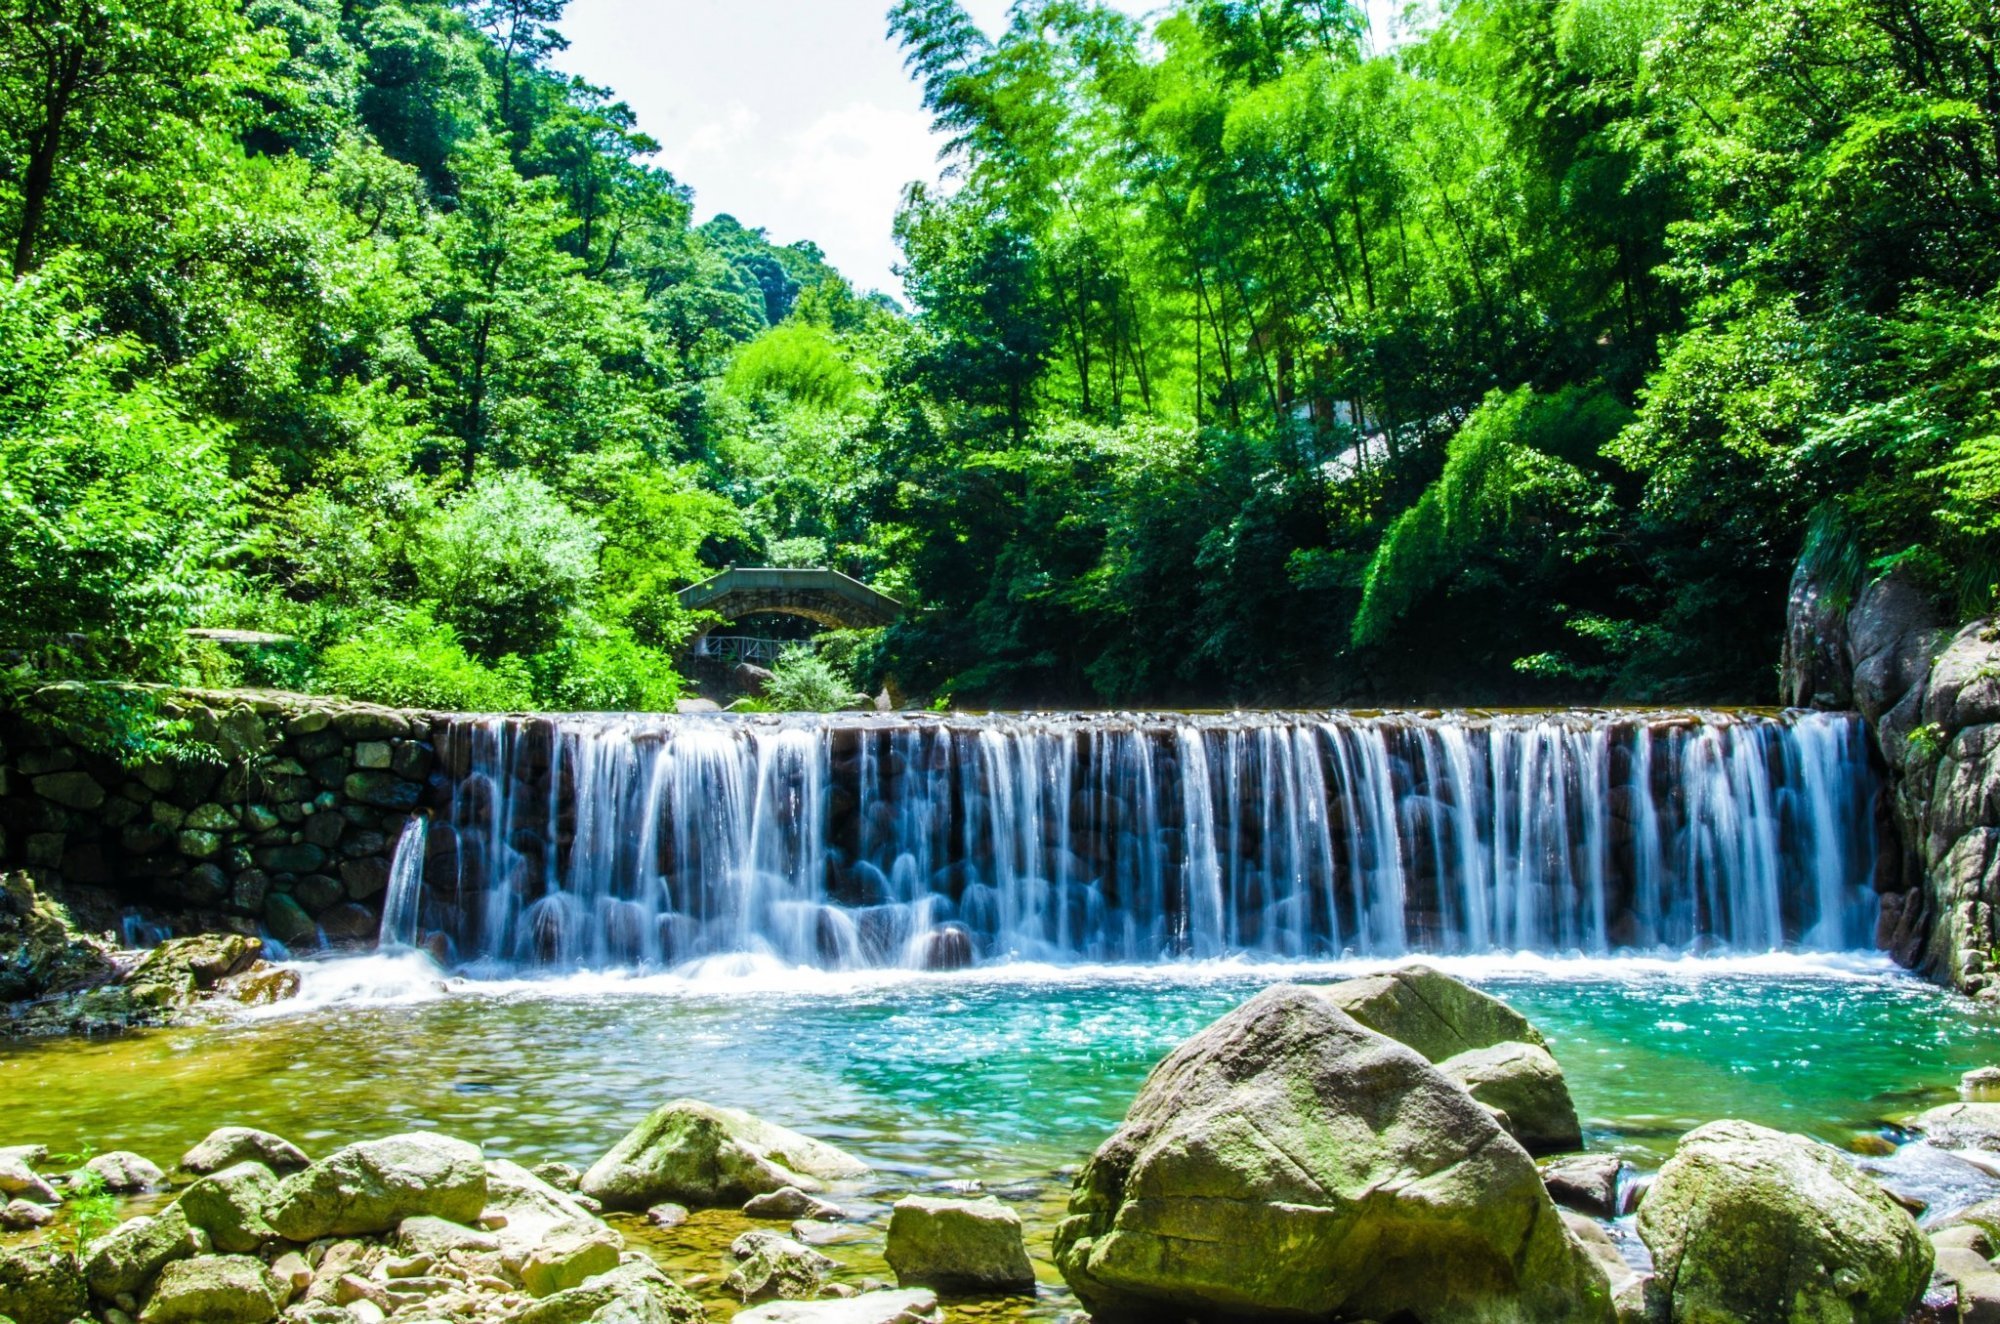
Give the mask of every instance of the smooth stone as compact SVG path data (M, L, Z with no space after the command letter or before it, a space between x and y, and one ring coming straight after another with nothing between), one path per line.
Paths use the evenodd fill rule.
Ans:
M247 1161L259 1163L277 1174L282 1175L308 1167L311 1161L304 1152L290 1142L269 1132L241 1126L227 1126L216 1129L183 1156L179 1165L186 1171L198 1176L211 1174Z
M260 1261L249 1256L216 1255L176 1261L164 1267L139 1317L139 1324L268 1324L284 1306L285 1292Z
M1947 1150L2000 1154L2000 1103L1960 1102L1932 1108L1910 1119L1910 1125L1923 1133L1927 1144Z
M668 1202L664 1202L650 1207L646 1212L648 1220L654 1225L663 1229L677 1226L685 1222L691 1213L684 1205Z
M1913 1308L1930 1278L1934 1250L1907 1211L1833 1150L1809 1139L1730 1119L1708 1124L1682 1137L1673 1157L1663 1166L1638 1211L1638 1232L1655 1259L1656 1285L1673 1320L1849 1320L1856 1324L1897 1324Z
M572 1196L549 1185L523 1167L508 1160L492 1160L486 1164L488 1199L478 1221L492 1228L503 1259L516 1272L544 1241L565 1228L604 1228L604 1224Z
M778 1220L810 1219L818 1221L839 1221L845 1214L838 1206L790 1186L777 1191L755 1196L743 1204L741 1212L749 1217Z
M1025 1248L1021 1221L1016 1213L992 1197L965 1199L914 1195L895 1202L886 1238L885 1256L901 1287L922 1286L958 1294L1034 1292L1035 1278Z
M573 1165L565 1162L547 1162L538 1165L531 1170L534 1176L561 1191L576 1192L582 1172Z
M526 1290L533 1296L541 1298L581 1285L589 1279L619 1266L623 1239L602 1224L569 1223L550 1230L521 1261L518 1274Z
M796 1241L770 1233L751 1233L739 1238L731 1248L738 1261L730 1270L725 1285L744 1304L774 1299L809 1300L817 1297L832 1272L838 1267L833 1260Z
M1619 1179L1626 1165L1622 1159L1609 1155L1579 1155L1558 1160L1541 1168L1544 1183L1557 1204L1599 1218L1609 1219L1619 1216Z
M734 1324L938 1324L944 1317L933 1291L919 1289L871 1291L843 1299L809 1302L780 1301L754 1307L734 1315Z
M1533 1155L1572 1151L1582 1147L1581 1126L1562 1071L1546 1047L1511 1041L1458 1054L1438 1064L1439 1071L1465 1088L1479 1102L1504 1113L1506 1130Z
M54 1221L55 1215L50 1207L16 1198L8 1201L0 1209L0 1229L19 1232L45 1226Z
M1475 1100L1410 1047L1368 1028L1319 989L1280 984L1264 990L1181 1046L1153 1070L1121 1125L1079 1172L1053 1244L1056 1263L1087 1310L1102 1319L1254 1320L1409 1317L1440 1324L1611 1324L1611 1286L1596 1259L1567 1234L1532 1159ZM1405 983L1385 977L1362 1003L1400 1000ZM1519 1037L1518 1017L1496 1003L1481 1013Z
M735 1109L680 1098L657 1109L582 1176L579 1188L611 1209L643 1209L666 1200L697 1207L740 1206L747 1198L791 1186L817 1193L823 1182L856 1178L869 1171L863 1163L836 1148Z
M1546 1041L1527 1019L1502 1001L1425 965L1411 965L1380 975L1357 978L1317 988L1318 993L1366 1027L1410 1047L1435 1064L1466 1052L1515 1041L1547 1049Z
M1987 1228L1974 1223L1966 1223L1939 1228L1928 1233L1933 1246L1939 1249L1950 1248L1968 1250L1985 1258L1990 1258L1994 1248L1992 1237Z
M408 1254L429 1256L440 1261L454 1251L478 1254L497 1254L500 1250L500 1240L492 1233L432 1216L420 1215L404 1219L396 1231L396 1244Z
M134 1217L89 1244L83 1255L83 1269L91 1294L106 1301L126 1294L140 1295L167 1263L195 1256L201 1249L193 1228L177 1203L155 1215Z
M71 1255L47 1244L0 1249L0 1316L13 1320L15 1324L67 1324L85 1313L89 1299L84 1275Z
M0 1155L0 1195L31 1199L44 1204L60 1203L60 1194L22 1158L17 1154Z
M380 1234L395 1229L406 1217L429 1215L461 1223L475 1222L487 1203L487 1175L483 1156L474 1144L431 1133L411 1133L348 1146L281 1181L266 1215L271 1226L287 1239L304 1244L322 1237Z
M191 1225L208 1233L217 1249L227 1254L244 1255L255 1253L280 1235L267 1218L274 1203L279 1182L270 1169L258 1162L241 1162L199 1179L185 1190L176 1203ZM310 1238L293 1237L301 1242Z

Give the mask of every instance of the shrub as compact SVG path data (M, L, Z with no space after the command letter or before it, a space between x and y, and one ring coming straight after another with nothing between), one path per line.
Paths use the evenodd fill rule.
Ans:
M427 608L413 608L366 628L359 636L333 646L322 655L315 679L318 688L359 699L396 706L477 711L519 710L532 706L533 696L528 670L518 657L509 655L488 666L468 654L451 626L437 621Z
M554 492L524 471L485 474L443 508L438 516L422 528L410 552L422 597L436 602L436 619L453 627L470 651L490 661L508 654L531 655L551 647L597 575L601 536L592 522L570 510Z
M768 683L764 696L771 708L780 711L833 711L846 707L852 702L855 691L853 681L830 661L809 648L800 647L786 650L774 663L772 680Z
M554 647L529 660L538 705L565 711L670 711L681 694L681 680L667 654L637 642L627 630L605 630L586 620L577 620Z

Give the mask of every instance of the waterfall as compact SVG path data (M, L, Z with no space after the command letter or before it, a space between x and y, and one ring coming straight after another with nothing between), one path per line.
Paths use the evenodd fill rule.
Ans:
M474 966L667 967L743 953L817 967L953 966L981 960L1148 961L1245 953L1286 958L1410 952L1859 949L1872 937L1875 779L1859 719L1812 712L1363 713L495 717L457 719L439 736L447 782L430 842L416 818L397 849L383 940L415 942L419 910Z
M429 820L420 814L409 819L399 837L393 854L385 896L378 947L388 950L414 947L418 939L419 911Z

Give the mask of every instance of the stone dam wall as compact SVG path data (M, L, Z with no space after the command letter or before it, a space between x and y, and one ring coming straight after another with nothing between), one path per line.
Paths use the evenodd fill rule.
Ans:
M192 692L174 696L170 707L190 723L192 736L219 751L220 761L180 761L130 767L81 747L16 711L0 711L0 870L24 868L62 892L81 923L94 930L117 930L127 945L204 932L268 933L292 952L372 947L377 937L392 853L409 816L425 795L435 762L431 715L310 696L255 692Z

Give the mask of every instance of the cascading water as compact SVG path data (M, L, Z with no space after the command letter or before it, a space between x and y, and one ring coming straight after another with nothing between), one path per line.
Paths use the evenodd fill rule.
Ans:
M405 836L395 870L423 885L395 898L397 936L439 931L471 966L664 967L739 952L821 967L952 966L981 960L1134 961L1247 953L1284 957L1515 950L1861 948L1872 936L1875 782L1860 721L1830 713L1567 713L677 717L607 716L460 719L439 740L450 796L428 838Z

